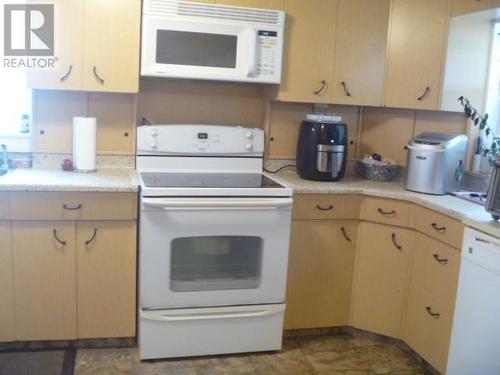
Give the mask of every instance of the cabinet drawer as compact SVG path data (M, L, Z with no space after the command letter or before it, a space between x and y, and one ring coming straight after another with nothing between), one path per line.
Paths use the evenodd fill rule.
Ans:
M9 217L8 193L6 192L0 192L0 219L8 219Z
M405 318L403 338L406 343L440 372L445 373L452 326L453 308L447 303L416 283L411 283L409 292L408 303Z
M16 220L134 220L137 216L137 197L135 193L113 193L49 192L10 192L11 219Z
M362 200L360 196L354 195L340 195L318 194L302 194L294 196L294 200L293 219L359 219L360 209Z
M450 303L454 303L457 289L460 264L460 255L459 250L417 232L415 240L414 256L412 266L412 280L431 290L441 298Z
M395 200L379 198L373 198L369 197L364 200L362 212L362 219L381 223L407 227L410 223L410 204L405 202Z
M459 249L462 244L464 227L462 223L447 216L425 208L415 205L413 208L413 218L414 228L419 231Z

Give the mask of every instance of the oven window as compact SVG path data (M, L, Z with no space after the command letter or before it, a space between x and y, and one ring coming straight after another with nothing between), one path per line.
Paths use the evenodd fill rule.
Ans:
M259 287L261 278L261 270L263 239L255 236L204 236L202 237L190 237L174 239L171 244L171 272L170 287L173 292L240 289L254 289Z
M156 63L163 64L167 64L229 68L236 68L237 41L237 36L233 35L226 35L190 32L166 30L157 30Z

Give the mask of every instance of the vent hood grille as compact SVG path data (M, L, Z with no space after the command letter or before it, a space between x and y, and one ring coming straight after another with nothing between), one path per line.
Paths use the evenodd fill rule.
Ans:
M154 16L180 16L214 20L216 19L225 20L231 20L263 24L276 25L280 25L284 23L284 12L253 8L249 8L219 5L199 3L179 0L150 0L144 2L144 14Z

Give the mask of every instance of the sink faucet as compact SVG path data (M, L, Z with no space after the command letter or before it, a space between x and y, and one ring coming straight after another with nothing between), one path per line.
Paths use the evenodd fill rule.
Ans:
M1 145L2 157L2 167L6 169L8 169L8 157L7 146L4 144Z

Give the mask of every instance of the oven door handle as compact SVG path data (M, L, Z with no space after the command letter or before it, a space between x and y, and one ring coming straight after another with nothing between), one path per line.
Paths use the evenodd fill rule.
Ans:
M283 199L242 200L226 198L217 200L197 198L195 199L170 199L142 198L142 206L161 209L168 211L186 211L215 210L219 209L230 210L276 210L282 208L291 208L293 201L291 198Z
M273 315L283 312L285 309L284 304L267 309L248 311L220 312L209 313L211 312L204 313L182 314L169 313L164 310L162 311L147 311L141 310L140 315L142 319L157 321L172 322L177 322L201 320L235 319L242 318L246 318L261 317Z

